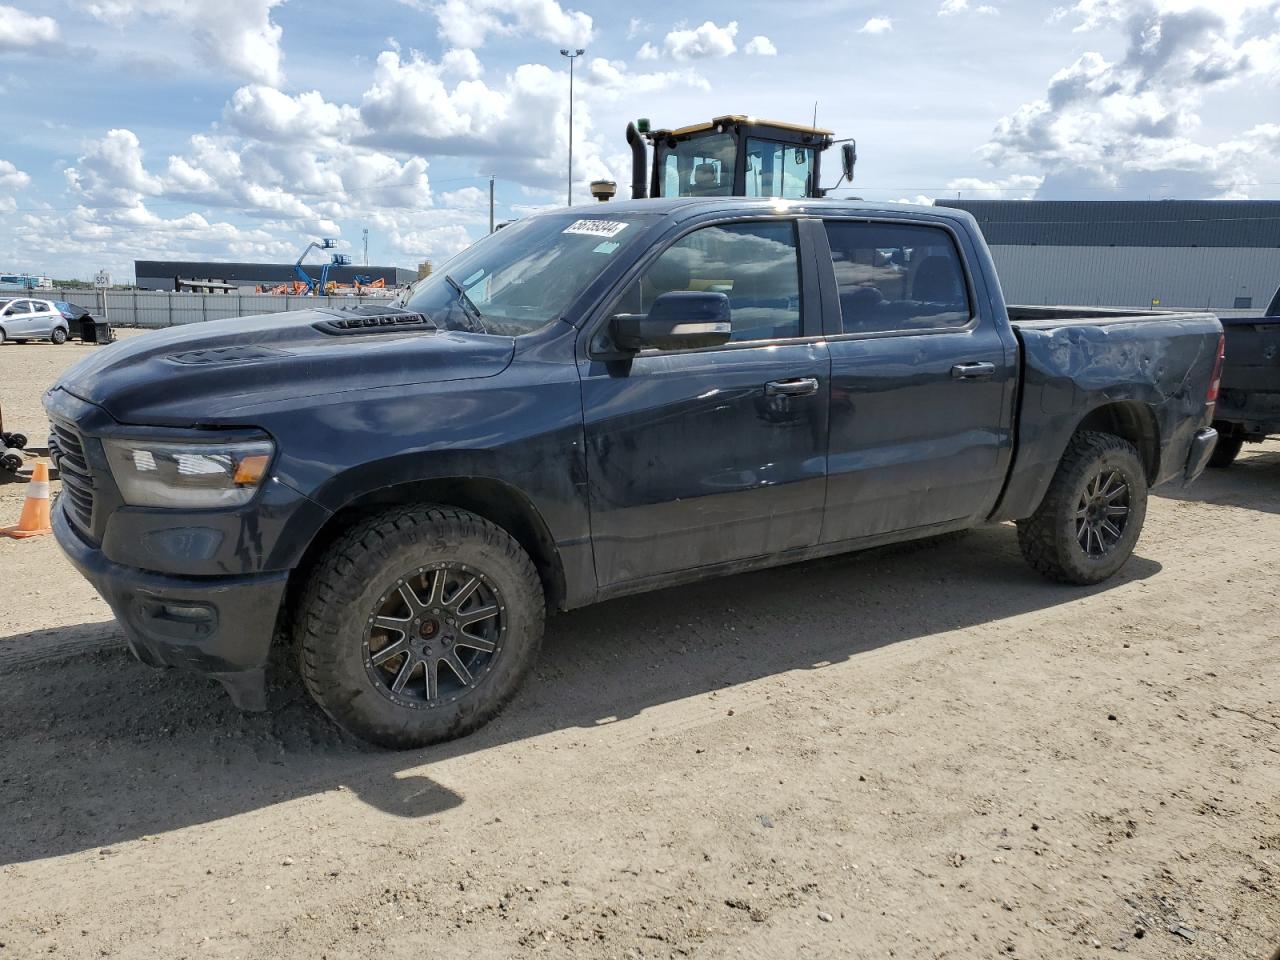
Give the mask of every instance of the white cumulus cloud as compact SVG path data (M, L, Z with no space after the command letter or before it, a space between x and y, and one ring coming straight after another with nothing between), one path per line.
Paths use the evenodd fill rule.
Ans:
M731 21L723 27L708 19L697 28L671 30L664 38L661 53L675 60L689 60L727 57L735 53L737 48L735 38L738 32L737 21ZM655 55L659 52L649 44L645 44L639 55L648 59L646 51Z
M285 0L81 0L81 6L95 18L124 28L140 20L159 18L182 28L193 44L197 55L208 67L230 70L237 77L274 85L282 81L281 48L282 28L271 19L271 11Z
M868 19L858 31L860 33L875 35L883 34L892 30L893 23L892 18L884 16L876 16Z
M1280 68L1280 7L1245 1L1212 7L1189 0L1140 1L1082 0L1055 15L1057 20L1078 18L1080 30L1119 29L1127 43L1122 56L1114 60L1089 50L1051 76L1044 96L1022 104L1000 120L981 154L1001 170L1022 169L1045 177L1037 196L1051 198L1087 195L1208 197L1246 195L1253 185L1280 172L1280 147L1266 122L1220 144L1200 141L1201 113L1208 95L1249 85L1257 96L1274 99L1274 83Z
M767 36L757 35L752 38L744 47L744 52L748 55L773 56L777 55L777 48Z
M35 15L8 5L0 5L0 54L37 48L42 45L54 43L58 40L60 31L57 23L52 17Z
M0 190L21 190L30 184L30 176L17 168L12 162L0 158Z
M439 36L452 47L470 49L482 46L490 34L529 36L552 43L575 47L583 47L595 37L591 15L575 10L567 10L554 0L443 0L433 7L439 26Z
M942 0L937 12L938 16L953 16L968 13L980 15L996 15L1000 12L996 7L984 4L975 6L970 6L970 0Z

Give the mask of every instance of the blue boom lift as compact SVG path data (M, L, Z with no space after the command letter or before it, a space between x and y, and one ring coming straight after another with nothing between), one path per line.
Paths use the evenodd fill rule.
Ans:
M324 238L318 241L312 241L304 250L296 262L294 269L299 281L306 286L306 295L321 295L326 291L329 273L332 267L350 265L352 259L348 255L337 253L332 254L329 261L322 265L318 280L309 275L303 267L303 261L312 249L323 250L331 250L337 247L337 240L330 238Z

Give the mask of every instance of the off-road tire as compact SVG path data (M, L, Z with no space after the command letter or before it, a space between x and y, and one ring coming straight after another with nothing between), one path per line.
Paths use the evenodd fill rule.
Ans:
M294 612L293 621L303 681L311 696L336 723L366 741L396 750L419 747L467 735L493 718L509 701L533 667L541 645L545 618L542 584L528 555L508 532L471 512L444 506L416 505L388 509L357 522L334 542L314 564ZM406 570L442 563L463 564L483 572L500 592L505 617L503 638L486 673L453 701L419 709L394 702L371 676L364 647L366 631L380 599Z
M1032 568L1046 577L1059 582L1083 585L1098 583L1112 576L1129 558L1142 529L1147 505L1148 489L1146 474L1134 445L1119 437L1102 432L1082 431L1073 436L1039 507L1031 517L1017 522L1018 542L1024 558ZM1120 538L1104 555L1095 558L1087 555L1076 534L1076 511L1087 485L1104 469L1117 470L1128 485L1128 514Z
M1220 435L1208 462L1208 466L1214 468L1225 468L1230 466L1235 460L1241 451L1244 441L1243 437Z
M61 328L55 328L49 338L54 345L62 345L68 340L67 332Z

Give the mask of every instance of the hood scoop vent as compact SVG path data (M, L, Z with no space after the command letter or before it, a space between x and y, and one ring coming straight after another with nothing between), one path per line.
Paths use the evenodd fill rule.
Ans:
M437 325L428 317L422 314L380 306L367 305L359 307L320 311L331 314L336 319L319 321L312 326L320 332L332 335L349 335L365 333L384 333L401 330L417 331L438 329Z
M289 351L267 346L247 344L191 351L169 355L169 360L179 363L193 365L203 365L273 359L290 355Z

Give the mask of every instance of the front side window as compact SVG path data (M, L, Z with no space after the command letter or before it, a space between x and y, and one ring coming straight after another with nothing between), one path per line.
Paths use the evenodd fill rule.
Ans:
M961 259L949 233L941 228L918 225L826 221L826 226L841 307L843 333L868 333L966 326L972 316Z
M732 342L797 337L801 335L801 304L798 257L793 221L770 221L709 226L695 230L666 249L627 289L610 313L646 314L658 296L671 291L722 292L728 296L731 308Z
M661 182L663 196L676 197L731 196L734 174L735 142L732 133L702 136L680 142L666 153L662 162Z
M30 312L29 302L20 300L14 302L8 311L10 315L26 314Z
M540 215L517 221L472 245L419 282L404 302L407 310L425 314L441 327L508 336L528 334L563 316L593 281L639 236L652 218L649 214L585 217L577 212Z
M810 195L811 191L813 165L813 150L809 148L749 138L747 144L746 195L752 197L769 197L802 198Z

